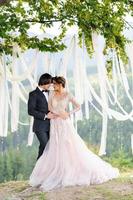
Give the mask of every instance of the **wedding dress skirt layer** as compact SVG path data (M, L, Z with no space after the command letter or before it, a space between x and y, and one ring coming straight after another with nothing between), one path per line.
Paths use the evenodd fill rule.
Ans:
M42 155L37 162L30 177L29 183L31 186L35 186L39 187L45 191L46 191L60 187L78 185L83 185L98 184L102 183L119 176L119 172L118 169L114 168L108 163L104 161L99 157L89 150L83 141L77 133L70 119L64 120L60 118L50 120L51 121L50 134L50 138ZM58 113L65 110L68 105L69 101L76 105L76 100L69 94L65 97L60 99L56 99L52 93L49 99L49 108L51 112Z
M43 154L37 162L33 171L30 177L30 186L39 186L45 191L64 186L81 185L99 184L114 178L118 177L119 174L118 169L113 168L111 165L104 161L96 155L89 150L88 149L81 138L76 132L70 119L65 120L59 119L51 120L51 126L50 139L45 149Z

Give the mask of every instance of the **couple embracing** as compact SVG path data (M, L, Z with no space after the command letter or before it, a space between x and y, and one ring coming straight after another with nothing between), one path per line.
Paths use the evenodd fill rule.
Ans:
M34 131L40 143L38 156L37 161L30 177L29 184L34 187L38 187L44 191L47 191L61 187L69 186L82 185L99 184L118 177L119 173L118 169L114 168L108 163L104 161L99 157L88 149L84 142L78 134L75 129L70 119L70 115L76 112L80 109L80 106L77 99L75 99L73 95L66 91L66 81L64 77L59 76L53 77L46 73L41 76L39 80L38 86L35 91L30 92L29 96L28 105L28 114L34 117L33 131ZM68 112L68 105L70 101L73 105L74 109ZM52 91L48 91L52 83L54 90Z

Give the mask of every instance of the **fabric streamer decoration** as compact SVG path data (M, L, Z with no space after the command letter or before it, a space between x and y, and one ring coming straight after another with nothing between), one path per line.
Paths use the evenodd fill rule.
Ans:
M127 68L128 68L133 77L133 43L127 44L126 51L129 59L129 63L128 67L126 68L114 49L110 49L110 54L112 61L112 80L110 80L107 74L106 63L106 58L103 53L105 42L104 38L95 32L92 35L92 39L94 50L93 61L93 65L96 65L96 81L99 88L99 93L95 88L91 79L91 75L87 72L90 66L90 58L87 52L83 36L82 49L78 44L78 39L77 35L67 37L63 40L67 47L64 51L55 53L43 53L36 50L29 50L24 53L23 54L16 44L14 46L14 52L12 56L13 57L4 55L0 58L0 89L1 93L0 98L0 105L1 109L0 116L0 137L6 137L8 132L14 132L18 130L18 125L30 125L29 128L28 145L31 146L33 141L34 134L32 131L33 118L29 119L28 117L26 122L20 122L20 103L21 101L27 106L28 93L36 87L38 78L40 75L46 72L51 73L53 76L58 75L64 76L67 80L67 90L69 89L71 93L73 93L80 104L84 104L84 113L83 110L76 113L72 118L75 125L78 120L83 120L83 116L88 120L90 116L89 109L90 105L97 111L102 118L101 142L100 146L99 155L103 155L106 154L106 147L107 131L109 119L113 118L120 121L133 120L133 97L131 91L131 87L129 83ZM119 87L121 87L124 95L126 95L128 101L131 106L131 110L127 111L125 106L120 103L119 96ZM8 118L9 108L11 111L11 121L8 122ZM133 152L133 135L131 135L131 142L132 154ZM7 123L11 123L11 130L8 130L9 124ZM10 59L10 63L6 62ZM132 87L133 85L133 79L132 80Z

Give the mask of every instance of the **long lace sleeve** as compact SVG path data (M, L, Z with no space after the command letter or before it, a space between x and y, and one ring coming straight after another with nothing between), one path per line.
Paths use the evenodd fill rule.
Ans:
M71 102L74 107L75 108L68 113L72 114L76 112L79 111L81 106L80 105L76 100L74 96L71 94L69 94L69 102Z

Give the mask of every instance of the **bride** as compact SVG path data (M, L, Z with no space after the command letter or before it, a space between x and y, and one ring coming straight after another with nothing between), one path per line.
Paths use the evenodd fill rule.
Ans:
M56 114L56 118L51 120L50 134L50 138L42 155L38 160L36 164L30 177L29 183L31 186L40 187L43 191L47 191L53 189L61 187L78 185L82 185L99 184L118 177L119 173L118 169L114 168L108 163L104 161L88 149L84 142L77 133L71 121L69 116L80 109L80 106L75 99L71 94L65 91L65 84L66 80L62 77L55 77L53 80L54 91L50 94L49 99L49 109L52 113ZM69 112L68 113L67 109L69 102L72 102L73 106L76 108Z

